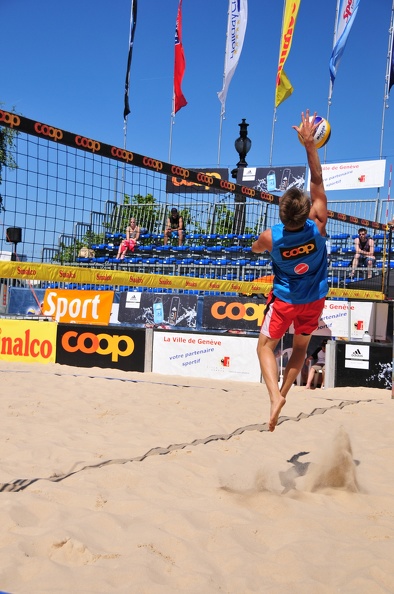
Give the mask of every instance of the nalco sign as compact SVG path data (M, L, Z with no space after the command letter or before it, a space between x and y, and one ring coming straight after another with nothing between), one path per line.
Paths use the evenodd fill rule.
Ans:
M85 367L113 368L128 371L144 371L145 349L145 330L139 329L123 328L119 329L111 326L99 326L67 324L58 324L56 351L56 362L61 364Z

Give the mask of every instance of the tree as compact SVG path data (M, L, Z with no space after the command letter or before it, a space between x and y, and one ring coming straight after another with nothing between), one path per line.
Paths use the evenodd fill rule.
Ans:
M0 126L0 186L2 182L3 167L7 167L11 169L17 168L17 164L13 156L13 152L15 149L15 139L19 132L13 129ZM1 195L0 196L0 212L4 210L3 203Z

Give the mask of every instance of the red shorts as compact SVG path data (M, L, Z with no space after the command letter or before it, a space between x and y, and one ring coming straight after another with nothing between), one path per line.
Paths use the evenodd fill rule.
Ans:
M133 239L126 240L126 239L122 241L121 248L121 253L123 253L127 251L127 250L134 251L136 243L137 242Z
M312 334L318 326L318 322L324 306L325 298L306 304L293 304L285 302L274 296L271 290L267 300L267 305L265 311L265 315L260 332L269 338L278 339L282 337L293 322L294 326L294 333L298 335L300 334L307 335Z

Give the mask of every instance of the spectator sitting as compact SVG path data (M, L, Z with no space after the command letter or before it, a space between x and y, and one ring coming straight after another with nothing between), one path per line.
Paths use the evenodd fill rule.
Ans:
M171 209L171 214L167 219L167 223L166 228L164 234L164 245L167 245L168 239L174 232L178 232L178 245L182 246L183 242L184 230L183 218L175 207Z
M355 253L352 264L352 270L351 277L354 278L354 270L358 267L367 265L368 271L368 278L372 278L372 268L375 262L374 249L374 243L373 239L368 236L366 228L359 228L358 233L359 237L354 239L356 253Z
M123 260L128 250L134 252L136 245L140 235L140 229L136 222L135 218L131 217L129 225L126 229L126 239L123 240L119 246L118 253L116 257L119 259Z
M309 362L314 362L311 366L309 371L306 385L306 389L311 389L311 384L314 378L315 372L322 371L322 380L321 387L324 388L325 362L325 356L327 340L323 340L322 344L306 359L305 363L308 365Z

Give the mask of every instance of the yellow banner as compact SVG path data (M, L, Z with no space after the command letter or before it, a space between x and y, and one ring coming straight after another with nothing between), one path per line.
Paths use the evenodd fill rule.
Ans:
M44 281L64 283L109 285L114 287L119 286L161 288L206 291L233 292L247 295L258 294L267 295L272 287L272 276L264 277L268 282L256 280L252 282L219 280L154 274L138 273L127 271L111 270L55 265L49 264L21 263L10 261L0 261L0 278L9 278L30 281ZM377 291L331 288L327 297L345 297L351 299L365 299L373 301L385 300L384 293Z
M283 69L291 48L295 25L301 0L286 0L285 8L282 27L282 32L276 83L275 106L277 107L292 94L293 88Z
M49 322L45 322L18 320L12 320L0 319L0 353L2 360L25 362L54 363L56 356L56 342L57 324Z

